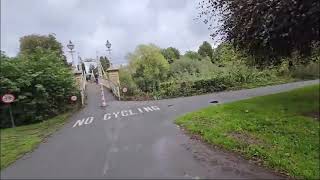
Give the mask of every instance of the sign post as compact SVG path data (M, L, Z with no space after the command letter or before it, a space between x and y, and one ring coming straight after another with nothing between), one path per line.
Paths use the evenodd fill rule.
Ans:
M13 116L11 107L11 103L15 100L15 96L12 94L5 94L1 97L1 101L4 103L9 105L9 112L12 125L12 128L16 127L15 126L15 124Z
M15 124L12 113L11 105L9 103L9 109L10 117L13 129L15 126Z

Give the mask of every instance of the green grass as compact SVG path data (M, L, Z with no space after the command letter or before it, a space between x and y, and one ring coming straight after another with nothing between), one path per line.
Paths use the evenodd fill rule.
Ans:
M60 115L53 118L40 123L22 126L14 128L2 129L0 131L1 135L1 139L0 143L1 147L1 159L0 168L2 169L6 167L21 157L26 153L32 150L48 136L60 128L67 120L71 113L66 113L61 115Z
M314 85L287 92L259 97L215 106L211 106L196 112L189 113L177 119L176 123L183 127L190 133L201 135L204 141L221 147L229 150L238 152L247 158L262 161L263 165L284 172L293 177L298 178L319 179L319 150L319 120L304 115L305 113L314 112L319 112L319 85Z

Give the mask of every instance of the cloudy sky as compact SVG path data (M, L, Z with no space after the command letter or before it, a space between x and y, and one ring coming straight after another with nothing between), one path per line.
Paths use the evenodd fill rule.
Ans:
M108 39L112 44L112 60L114 64L126 63L125 56L128 52L132 52L138 44L153 43L162 48L172 46L177 48L182 52L189 50L197 50L199 45L205 40L213 43L209 36L210 32L204 23L195 19L198 12L196 8L199 0L1 0L1 50L5 51L9 56L14 56L19 50L19 37L30 34L44 34L55 33L58 40L65 46L70 39L74 42L76 51L84 58L93 58L97 55L106 55L106 50L105 43Z

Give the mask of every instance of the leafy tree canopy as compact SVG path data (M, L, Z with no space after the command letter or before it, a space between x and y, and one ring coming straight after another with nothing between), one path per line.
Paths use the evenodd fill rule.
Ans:
M292 52L297 51L303 55L309 55L311 51L311 47L314 42L319 42L320 38L319 30L320 28L320 0L205 0L200 3L200 18L204 18L204 22L208 23L213 32L212 37L222 37L241 49L246 50L251 54L266 60L273 60L283 56L290 56ZM212 26L218 22L219 26Z
M194 60L184 56L179 61L175 61L175 62L171 64L170 69L170 75L176 79L179 79L183 77L187 77L194 76L194 77L206 74L212 70L213 65L210 60L209 58L203 58L203 60L201 61Z
M221 43L214 51L214 58L216 62L224 63L227 62L233 62L238 60L238 54L234 47L231 44L227 43Z
M180 54L179 50L173 47L168 47L170 48L162 49L161 48L161 53L169 63L171 63L175 60L180 58Z
M184 55L186 57L190 59L201 60L202 59L201 54L200 56L197 52L191 51L186 51Z
M162 54L161 54L160 50L161 49L156 46L151 44L147 45L139 45L133 53L128 55L129 61L129 66L130 70L132 73L134 81L136 81L137 84L140 88L141 89L148 92L151 87L156 86L167 77L167 75L169 68L169 64Z
M109 60L106 56L102 57L104 56L100 56L99 60L100 58L100 62L104 71L106 71L110 66L110 62Z
M206 41L204 41L202 45L199 47L198 54L202 56L203 57L209 57L212 61L213 59L213 50L211 44Z
M1 50L0 52L0 56L1 60L8 58L7 57L7 56L4 51Z
M55 36L53 34L45 35L41 35L34 34L30 35L24 36L20 38L20 54L30 55L31 54L35 53L38 48L46 49L54 52L58 53L58 55L66 65L67 63L66 58L63 53L63 47L61 43L57 41Z
M1 61L0 72L0 95L9 92L13 93L17 97L16 101L12 104L14 111L13 110L17 125L28 124L41 121L49 117L57 114L66 110L68 106L70 96L79 94L78 92L72 72L63 63L61 57L58 56L57 53L47 49L37 48L32 55L28 55L22 54L15 58L10 58L10 60ZM0 118L1 120L0 127L10 127L10 119L7 113L0 113ZM1 112L5 112L5 106L0 104Z

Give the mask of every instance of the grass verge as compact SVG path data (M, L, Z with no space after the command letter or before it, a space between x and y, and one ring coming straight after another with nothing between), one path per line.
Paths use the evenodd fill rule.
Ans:
M0 131L1 135L1 139L0 143L1 147L1 153L0 170L6 167L21 157L26 153L32 150L40 144L44 139L57 130L66 122L69 117L71 113L67 113L60 115L53 118L40 123L22 126L14 128L1 129Z
M213 106L195 112L189 113L177 119L176 123L184 128L190 133L200 135L204 141L213 144L218 145L226 149L240 153L247 158L256 160L264 165L286 173L291 176L296 178L319 179L319 149L319 119L307 115L314 114L319 115L319 85L314 85L287 92L276 94L258 97L246 100Z

